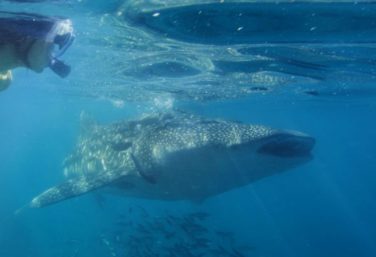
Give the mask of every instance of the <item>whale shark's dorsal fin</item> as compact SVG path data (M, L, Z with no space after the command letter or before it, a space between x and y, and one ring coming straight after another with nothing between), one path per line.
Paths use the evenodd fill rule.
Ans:
M91 132L95 130L96 127L98 127L98 124L94 117L84 111L81 111L80 116L80 129L81 135L83 135Z

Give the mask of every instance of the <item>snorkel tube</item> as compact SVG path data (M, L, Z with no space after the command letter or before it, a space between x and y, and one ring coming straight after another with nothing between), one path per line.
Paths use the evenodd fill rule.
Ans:
M75 38L71 21L67 19L68 20L62 20L57 22L54 29L50 33L49 39L59 48L53 50L51 53L49 66L51 70L55 72L59 77L63 78L67 77L71 71L71 67L60 60L58 58L62 56L65 52L72 44Z
M55 73L62 78L63 78L67 77L70 73L71 71L71 67L63 62L55 58L53 58L50 63L49 66L50 69Z

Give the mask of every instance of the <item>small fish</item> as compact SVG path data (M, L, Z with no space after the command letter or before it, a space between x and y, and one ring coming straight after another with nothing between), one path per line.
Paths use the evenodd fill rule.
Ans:
M144 226L145 225L139 224L137 226L137 231L141 233L148 234L152 233Z
M229 243L233 244L235 240L234 238L234 234L232 232L224 231L217 231L219 230L215 231L215 232L219 238L225 242L231 242Z
M233 257L245 257L245 255L238 250L232 247L231 254L230 256Z
M211 215L205 212L196 212L194 213L189 214L189 216L195 219L197 219L201 221L205 220L206 219Z
M194 241L194 247L197 248L207 248L212 243L211 240L210 240L206 238L195 238Z

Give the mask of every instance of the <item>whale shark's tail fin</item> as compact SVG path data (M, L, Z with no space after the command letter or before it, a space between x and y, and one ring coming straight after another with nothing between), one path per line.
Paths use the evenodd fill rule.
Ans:
M84 194L88 192L96 190L116 181L121 178L127 173L123 171L125 170L115 170L91 177L82 176L81 178L72 179L54 187L48 189L36 197L30 202L29 207L36 208L47 206L58 202Z
M26 204L18 209L12 213L12 212L7 213L5 216L0 216L0 226L4 224L8 223L12 221L16 218L22 213L23 213L28 209L29 205L30 204Z
M23 206L18 209L14 212L14 215L17 216L22 213L28 208L29 208L29 205L27 204Z

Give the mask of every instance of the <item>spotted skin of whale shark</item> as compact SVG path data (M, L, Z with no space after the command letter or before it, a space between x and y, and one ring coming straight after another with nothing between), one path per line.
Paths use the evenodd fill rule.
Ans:
M311 151L315 143L315 139L301 132L275 129L260 125L254 125L222 120L208 119L188 114L174 112L145 117L138 120L121 122L108 125L89 124L79 139L75 151L64 160L64 173L67 178L62 184L52 187L34 198L30 203L30 207L43 207L105 187L130 197L165 200L184 200L199 201L245 185L271 175L285 171L305 163L312 159Z

